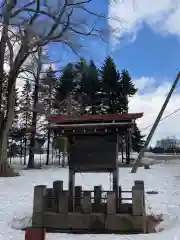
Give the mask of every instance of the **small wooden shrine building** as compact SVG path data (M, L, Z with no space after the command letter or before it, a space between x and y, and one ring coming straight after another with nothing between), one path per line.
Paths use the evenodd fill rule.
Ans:
M34 203L33 222L34 226L42 225L47 228L72 231L84 231L91 232L94 230L102 232L112 232L116 231L123 232L129 231L140 232L146 232L146 225L144 220L145 214L144 185L142 181L136 181L131 191L123 191L132 194L132 198L123 198L122 194L123 192L119 184L119 170L118 163L119 143L121 138L124 137L127 139L127 156L130 156L130 139L133 131L134 121L144 115L141 113L128 113L124 114L99 115L83 116L49 116L48 119L50 125L60 136L64 136L68 138L68 154L69 176L69 183L68 190L63 190L63 181L55 181L52 188L48 190L44 187L46 198L42 197L42 202L45 201L46 208L41 209L44 218L38 224L36 202L40 203L40 191L42 194L42 186L36 186L34 194ZM83 191L81 186L75 186L75 173L80 172L105 172L112 173L112 191L102 191L101 186L94 186L94 191ZM130 200L132 203L124 203L123 200Z
M69 170L69 198L73 197L75 177L75 173L80 172L108 172L113 174L113 191L116 192L116 196L118 196L118 155L120 151L119 147L123 136L126 141L126 158L130 158L131 144L131 137L133 130L135 120L143 116L142 113L129 114L124 114L97 115L65 116L54 116L48 117L48 121L51 123L50 127L54 129L61 136L66 136L68 139L68 148L69 156L68 160ZM68 203L71 205L68 207L72 208L72 203Z

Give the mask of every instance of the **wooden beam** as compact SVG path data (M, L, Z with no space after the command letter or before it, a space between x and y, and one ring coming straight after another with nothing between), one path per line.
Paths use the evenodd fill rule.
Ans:
M86 127L92 127L96 126L94 127L99 126L97 127L106 126L118 126L127 125L131 125L131 122L113 122L109 123L92 123L76 124L50 124L49 127L52 128L57 128L55 127L60 128L66 129L71 128Z

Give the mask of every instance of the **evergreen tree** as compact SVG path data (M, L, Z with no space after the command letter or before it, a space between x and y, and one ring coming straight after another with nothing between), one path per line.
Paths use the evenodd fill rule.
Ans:
M41 89L43 89L43 93L42 98L45 103L44 102L44 106L45 114L47 115L51 115L53 112L53 108L52 104L55 98L55 90L56 82L57 80L54 72L53 71L52 67L49 67L47 70L43 79L41 82ZM50 164L49 163L50 148L51 134L51 130L49 124L47 124L44 129L43 129L47 136L47 152L46 165Z
M63 114L69 114L67 115L77 114L79 111L79 105L77 99L76 100L77 83L75 79L75 74L74 65L70 63L69 62L64 68L61 75L57 81L56 87L56 91L54 103L54 106L57 110L58 108L58 113Z
M100 95L100 91L101 87L99 77L99 71L93 61L90 61L88 68L88 72L86 84L87 84L87 88L88 102L89 108L91 112L91 114L97 114L100 108L101 100Z
M27 79L24 84L23 88L20 95L20 108L22 112L20 116L21 116L21 126L24 128L28 129L30 127L31 123L32 113L31 108L32 110L32 90L31 85L29 80Z
M134 151L139 153L144 146L145 141L144 140L145 135L142 135L136 123L135 124L134 129L134 133L132 135L132 148Z
M100 72L101 74L101 80L102 86L101 95L102 93L103 111L106 113L111 113L109 114L117 113L121 113L124 106L122 102L121 101L121 93L120 74L116 68L115 64L111 57L107 57L105 60L105 62L101 68Z
M32 110L32 91L30 81L27 79L24 84L20 97L20 107L21 111L20 116L20 122L22 134L22 136L24 139L24 164L26 164L27 149L28 145L29 135L31 125L32 113L31 108Z
M55 90L56 85L57 81L57 78L52 68L53 67L49 67L44 74L44 76L40 82L40 84L39 88L40 94L39 95L42 100L44 113L47 114L51 114L52 111L53 113L53 104L52 104L55 98L56 91Z
M69 115L79 114L79 105L75 98L76 88L77 85L75 81L75 76L74 65L70 63L68 64L67 64L63 70L61 75L57 82L56 91L55 102L54 100L55 108L59 110L58 111L60 114ZM67 138L64 138L64 146L63 157L62 166L65 166L65 158L67 154Z
M81 114L89 113L92 114L96 114L98 109L98 106L100 102L100 98L99 95L100 89L99 72L96 66L93 61L90 61L90 63L87 63L83 60L79 61L75 66L77 86L77 94L79 101L81 105Z
M85 114L86 113L87 101L88 97L87 96L87 90L88 92L87 85L87 78L88 66L87 62L83 59L80 60L80 61L75 64L75 79L77 88L76 89L76 97L78 101L80 104L80 111L81 115Z
M128 112L128 107L129 97L130 97L134 96L137 91L137 89L135 87L134 83L132 81L128 71L127 70L123 70L121 74L121 83L120 81L121 89L121 100L120 100L123 105L123 110L121 111L126 112Z

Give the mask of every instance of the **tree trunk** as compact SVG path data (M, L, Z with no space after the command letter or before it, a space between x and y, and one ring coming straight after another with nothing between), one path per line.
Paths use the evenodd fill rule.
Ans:
M8 167L7 152L7 144L8 138L6 134L5 135L5 131L3 131L0 135L0 140L1 138L0 145L0 163L1 161L0 170L0 176L4 176L8 174Z
M24 141L24 165L26 165L26 160L27 146L27 136L25 132Z
M47 152L46 165L49 165L49 161L50 149L50 139L51 133L50 128L48 123L48 130L47 143Z
M50 124L48 124L48 131L47 142L48 140L47 145L47 154L46 165L49 165L49 161L50 149L50 141L51 133ZM49 98L48 113L49 117L51 114L51 105L52 91L52 86L50 83L48 96Z
M26 110L25 121L25 127L24 142L24 165L26 165L27 150L27 135L28 121L28 114Z
M39 78L38 76L35 82L34 94L33 103L33 111L31 127L30 140L29 151L29 155L28 168L32 168L31 169L35 168L34 157L35 140L36 131L37 121L37 111L36 107L38 102L38 98L39 82Z
M34 157L35 140L36 131L37 117L37 112L33 112L32 121L31 127L32 129L31 128L30 139L29 154L28 168L32 169L35 168Z
M20 157L21 161L20 159L22 165L24 163L22 162L23 156L23 137L21 137L20 142L20 150L21 148L20 153L21 156Z
M15 95L15 85L11 84L11 83L13 79L10 78L9 80L8 91L7 106L7 110L6 117L4 117L4 115L1 111L0 114L0 176L4 176L6 177L10 176L10 177L14 176L18 175L12 171L14 170L9 166L8 161L7 151L8 145L8 136L10 129L11 129L14 116Z
M29 155L28 168L32 169L35 168L34 157L35 139L37 123L37 105L38 101L39 87L39 81L42 65L41 58L40 60L41 54L41 49L39 49L38 55L39 59L35 81L35 84L33 98L33 113L32 118L31 131L30 138Z
M14 170L9 166L7 153L8 143L8 133L10 129L11 124L13 117L13 110L12 108L9 112L9 116L11 111L11 118L8 119L8 123L7 121L4 125L4 123L5 122L1 121L0 140L0 176L3 177L10 177L18 175L12 171Z
M67 148L68 140L66 136L64 139L64 147L62 159L62 167L65 167L65 163L67 154Z

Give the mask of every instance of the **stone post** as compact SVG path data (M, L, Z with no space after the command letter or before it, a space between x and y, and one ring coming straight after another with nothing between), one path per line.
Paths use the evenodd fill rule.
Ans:
M63 191L63 181L57 181L59 180L53 182L53 197L55 198L53 202L53 210L54 212L58 212L58 206L60 193Z
M92 208L91 195L91 191L84 191L83 194L82 207L83 213L91 213L92 212Z
M73 169L69 169L69 182L68 191L69 193L68 206L69 209L68 210L69 212L73 212L74 210L74 195L75 179L75 171L74 173Z
M107 195L107 214L115 214L116 212L116 196L115 192L108 192Z
M94 186L94 200L95 212L101 212L101 198L102 190L102 186L101 185L99 186Z
M75 186L75 196L74 207L75 211L80 212L81 211L81 207L82 193L82 186Z
M34 187L34 194L33 209L32 226L35 227L43 227L43 215L45 208L45 202L46 190L46 186L44 185L39 185Z
M144 182L142 181L135 181L135 185L132 188L132 215L135 216L140 216L143 218L139 218L139 222L134 223L134 226L139 229L143 229L142 230L145 234L147 231L146 217L145 210L145 204L144 187Z
M68 191L62 191L59 193L58 204L58 212L61 213L68 213Z
M143 185L135 182L135 184L132 188L132 211L133 215L138 216L142 216L144 212L144 189Z
M137 180L133 183L135 183L135 186L137 186L142 189L143 189L143 203L145 208L145 192L144 181L138 180Z

